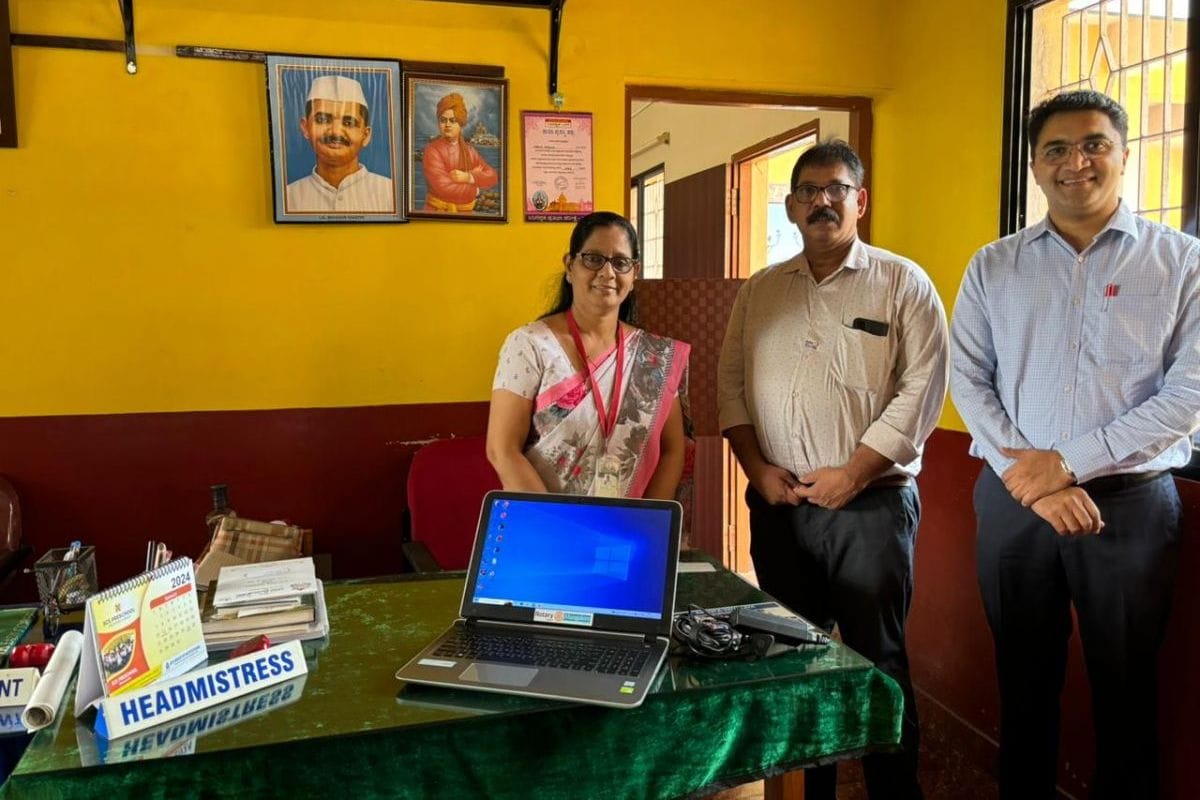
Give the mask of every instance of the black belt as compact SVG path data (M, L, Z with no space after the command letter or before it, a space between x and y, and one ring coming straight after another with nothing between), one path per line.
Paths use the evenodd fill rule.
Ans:
M1166 471L1151 471L1147 472L1128 473L1108 475L1095 478L1078 485L1091 495L1100 495L1107 494L1144 485L1153 481L1164 475Z
M869 489L895 487L908 487L912 482L909 476L901 474L893 474L879 477L871 481L865 488Z

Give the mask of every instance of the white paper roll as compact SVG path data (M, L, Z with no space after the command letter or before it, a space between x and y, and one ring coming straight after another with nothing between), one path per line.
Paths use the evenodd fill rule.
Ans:
M22 720L28 731L33 732L51 725L55 719L66 689L80 656L83 638L79 631L67 631L59 640L53 654L22 715Z

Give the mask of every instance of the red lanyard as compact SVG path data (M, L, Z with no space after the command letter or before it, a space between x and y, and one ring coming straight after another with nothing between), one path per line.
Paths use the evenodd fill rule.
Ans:
M606 441L610 438L615 427L620 399L620 391L623 375L625 350L624 345L624 338L621 334L619 321L617 331L617 350L614 383L610 395L610 406L606 415L605 407L599 386L592 372L582 339L580 330L571 311L567 309L566 318L575 346L584 366L584 372L591 387L603 434Z

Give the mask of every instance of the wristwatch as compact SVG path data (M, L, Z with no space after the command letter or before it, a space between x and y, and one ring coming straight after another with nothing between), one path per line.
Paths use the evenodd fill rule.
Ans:
M1077 478L1073 471L1062 456L1060 454L1060 467L1064 473L1066 473L1071 479L1072 484L1077 483Z

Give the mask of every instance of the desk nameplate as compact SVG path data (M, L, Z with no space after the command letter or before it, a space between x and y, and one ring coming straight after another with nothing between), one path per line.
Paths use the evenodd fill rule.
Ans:
M194 671L168 681L161 682L101 700L95 724L96 736L113 740L178 718L308 673L301 642L293 641Z

